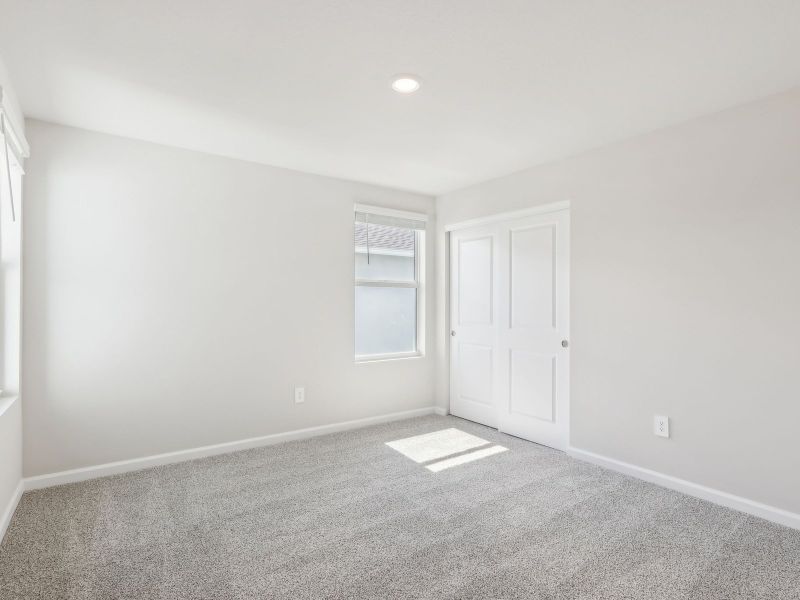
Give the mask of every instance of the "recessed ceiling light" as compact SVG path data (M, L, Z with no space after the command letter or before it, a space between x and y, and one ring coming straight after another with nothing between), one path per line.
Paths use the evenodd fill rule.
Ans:
M392 81L392 87L396 92L404 94L409 94L417 91L420 87L420 83L419 79L412 75L402 74L394 77Z

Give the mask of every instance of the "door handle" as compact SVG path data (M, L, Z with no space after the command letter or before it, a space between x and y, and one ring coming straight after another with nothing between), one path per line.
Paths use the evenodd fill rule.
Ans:
M567 341L566 339L561 341L561 345L563 348L567 348L569 345L568 339Z
M456 332L455 330L451 330L450 334L453 338L454 337L456 336Z

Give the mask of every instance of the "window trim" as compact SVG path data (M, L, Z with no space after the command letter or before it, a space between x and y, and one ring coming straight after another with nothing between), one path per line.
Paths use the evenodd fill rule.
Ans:
M370 287L391 287L414 288L420 287L417 281L385 280L355 279L355 286Z
M377 362L382 362L396 360L403 360L415 358L420 358L424 356L420 351L414 351L410 352L380 354L364 355L355 355L354 364Z
M9 110L6 108L7 104L5 101L6 95L2 86L0 84L0 112L3 116L5 123L6 139L2 142L8 144L8 148L15 156L20 167L24 171L24 160L30 156L30 148L27 140L24 135L23 129L17 129L14 124L15 120L11 115Z
M415 272L413 281L358 279L354 277L354 288L359 287L379 287L412 288L416 290L416 324L415 349L411 351L392 353L358 355L354 353L354 364L425 357L425 315L426 295L425 291L426 229L416 229L415 234L414 266ZM355 212L407 218L427 223L428 217L424 214L368 206L360 204L355 204ZM353 332L355 336L355 322Z
M407 211L359 204L354 204L354 212L400 218L427 223L429 219L427 214Z

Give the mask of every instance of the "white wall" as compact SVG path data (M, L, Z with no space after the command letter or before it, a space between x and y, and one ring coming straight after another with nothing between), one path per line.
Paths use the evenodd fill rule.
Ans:
M475 186L437 199L439 258L437 352L442 365L447 365L445 313L444 224L566 199L572 202L571 252L572 256L571 359L572 445L584 449L788 510L800 513L800 377L800 317L800 90ZM654 413L672 418L672 440L659 439L651 433ZM437 380L440 400L447 397L446 367Z
M24 242L24 471L29 476L434 405L434 357L379 363L353 364L353 204L359 202L433 214L432 198L233 160L29 120L28 137L33 152L28 164ZM293 404L293 387L306 385L306 404ZM433 273L433 253L429 251L428 272ZM430 292L427 310L430 315L435 305Z

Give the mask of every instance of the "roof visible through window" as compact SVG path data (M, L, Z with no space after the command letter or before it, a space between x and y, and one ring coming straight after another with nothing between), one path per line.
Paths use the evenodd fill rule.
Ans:
M370 252L388 251L393 254L413 255L415 246L415 230L407 228L359 222L355 222L355 244L357 252L366 252L367 242L368 240ZM367 232L369 237L367 241Z

